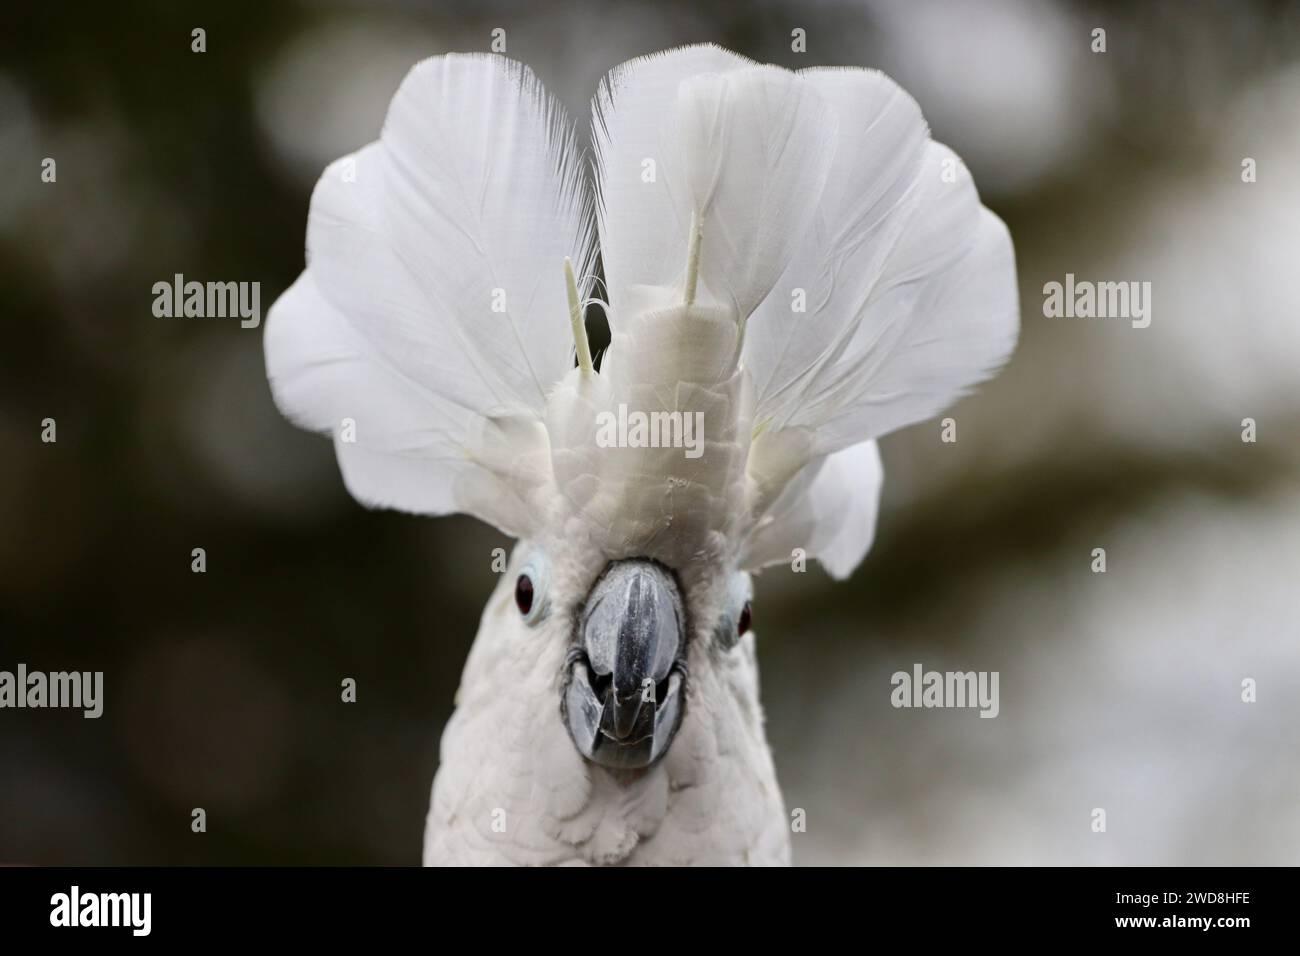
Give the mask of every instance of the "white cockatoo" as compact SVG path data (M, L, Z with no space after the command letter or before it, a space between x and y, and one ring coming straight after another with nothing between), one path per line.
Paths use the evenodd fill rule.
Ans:
M307 268L271 309L264 344L277 407L299 426L332 434L344 483L362 504L424 514L470 513L519 540L488 603L445 732L425 828L426 864L780 864L790 862L790 829L765 737L750 619L751 573L801 551L842 579L863 559L873 536L882 473L874 439L937 413L1007 360L1018 332L1013 249L1005 225L982 206L964 165L929 135L916 102L882 73L859 69L781 70L706 44L626 62L607 77L594 101L594 192L565 115L527 67L495 55L443 55L415 65L395 95L379 140L328 167L314 191L307 225ZM612 342L595 369L582 316L592 301L606 309ZM605 299L592 295L598 239Z

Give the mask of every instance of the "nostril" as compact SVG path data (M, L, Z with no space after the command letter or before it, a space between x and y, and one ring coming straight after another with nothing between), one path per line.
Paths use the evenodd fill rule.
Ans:
M688 677L688 668L685 661L679 659L674 664L664 679L656 684L655 691L655 699L658 706L662 707L667 700L672 684L672 678L676 675L680 678L683 688Z
M655 685L655 701L657 705L662 705L666 699L669 687L669 681L673 672L670 671L668 675L662 680Z
M588 685L597 699L602 701L606 700L612 687L612 674L599 674L592 665L589 656L582 648L575 646L567 652L565 664L567 670L575 665L581 665Z

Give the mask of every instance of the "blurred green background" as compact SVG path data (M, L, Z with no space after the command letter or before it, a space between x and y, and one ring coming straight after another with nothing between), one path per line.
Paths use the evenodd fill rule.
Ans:
M494 27L566 105L585 137L590 96L604 72L625 59L687 42L711 41L782 66L863 65L883 68L917 98L937 138L955 148L1016 241L1023 310L1022 344L1003 375L957 407L958 443L942 444L934 421L885 439L886 489L875 550L849 583L773 568L759 577L755 610L769 732L787 804L808 812L794 855L801 863L1300 863L1300 664L1296 656L1300 521L1300 7L1280 2L619 2L16 2L0 15L0 668L104 670L106 714L96 722L69 711L0 711L0 863L417 863L438 741L493 576L490 551L509 542L469 518L424 519L360 509L345 493L329 442L294 430L274 410L264 375L260 334L233 320L155 319L152 284L172 277L261 283L263 314L301 270L308 196L325 164L375 138L398 81L420 57L488 48ZM919 661L928 668L1001 671L1001 715L891 709L889 674ZM1043 318L1043 285L1070 272L1087 279L1153 282L1153 324ZM358 703L339 702L342 678L358 680ZM1108 833L1091 833L1091 808L1107 808ZM192 807L207 809L208 833L190 832ZM1091 573L1092 548L1107 548L1108 573ZM1244 677L1259 681L1259 702L1239 701ZM190 573L192 548L207 549L207 573ZM57 183L40 181L42 158L57 159ZM57 419L57 444L40 442L45 417ZM1244 417L1258 421L1258 442L1240 441ZM194 27L206 29L206 53L190 52ZM1241 181L1243 158L1256 159L1258 182ZM1090 51L1095 27L1107 30L1107 52ZM807 53L791 51L793 29L806 30Z

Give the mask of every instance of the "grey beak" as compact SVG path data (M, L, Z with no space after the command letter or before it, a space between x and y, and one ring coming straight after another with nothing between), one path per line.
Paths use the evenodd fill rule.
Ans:
M631 768L648 766L664 754L679 724L683 708L685 668L684 616L679 588L671 573L652 561L631 560L612 563L591 592L579 617L577 641L567 656L563 708L566 724L578 750L587 758L607 766Z

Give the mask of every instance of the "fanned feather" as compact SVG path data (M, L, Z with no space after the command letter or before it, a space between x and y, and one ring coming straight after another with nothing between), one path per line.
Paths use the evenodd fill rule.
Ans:
M327 171L314 194L308 232L308 272L273 308L265 343L276 399L294 421L333 434L348 487L366 503L429 513L467 510L517 535L529 532L535 495L550 488L586 518L611 551L661 549L666 535L680 542L664 555L717 554L725 538L745 568L784 558L793 535L836 574L847 574L869 546L881 476L872 439L937 412L998 367L1014 345L1018 325L1014 264L1006 228L981 205L966 170L951 151L930 141L917 105L887 77L867 70L815 70L794 74L706 45L631 61L611 72L594 101L597 209L614 341L598 382L574 373L563 264L568 255L582 278L593 274L591 212L564 117L526 68L494 56L449 56L420 63L396 94L380 140ZM667 449L612 454L596 447L593 417L620 404L645 412L706 412L705 454L689 461ZM355 442L339 437L344 418L353 419ZM711 334L712 323L735 323L735 334Z
M867 441L808 463L785 487L771 509L756 522L754 533L746 540L739 564L752 568L793 559L795 548L817 561L836 579L846 579L867 554L874 536L884 473L875 441Z
M755 378L755 435L747 467L755 535L776 540L781 520L807 523L807 512L789 507L792 489L811 485L807 469L826 459L840 466L855 459L835 454L937 413L996 370L1012 352L1019 327L1013 251L1004 225L981 205L967 169L947 147L931 142L916 104L883 74L857 70L816 70L804 75L840 116L840 146L812 229L774 291L750 319L744 349L745 361ZM842 538L840 548L826 549L823 563L843 571L844 562L866 550ZM748 542L745 563L788 559L788 553L764 559L760 541ZM879 487L864 473L860 494L874 498ZM843 500L842 507L867 513L866 502ZM806 313L791 307L802 295Z
M769 292L793 254L815 212L834 152L835 116L807 82L786 70L758 65L714 46L695 46L625 63L608 76L595 101L595 142L598 161L598 223L614 324L629 316L683 302L693 223L699 230L699 299L693 301L727 307L743 321Z
M563 259L572 257L581 276L589 276L594 253L590 204L568 124L527 68L496 56L472 55L435 58L416 65L396 93L379 141L329 167L317 186L308 221L308 272L271 310L265 342L269 377L279 405L300 425L335 434L341 467L350 491L364 503L424 513L469 512L518 535L530 530L528 498L549 481L543 425L546 391L572 364ZM339 427L343 418L353 419L350 442Z

